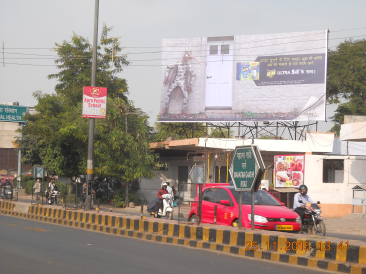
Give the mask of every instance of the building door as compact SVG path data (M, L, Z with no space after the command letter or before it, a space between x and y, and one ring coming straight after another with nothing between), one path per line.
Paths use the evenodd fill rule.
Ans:
M205 103L206 109L231 109L232 105L233 70L233 44L229 44L228 41L218 41L216 42L209 42L207 48L208 55L207 55L206 78L206 84Z
M216 166L215 169L215 182L218 183L228 183L233 180L232 179L230 173L231 172L227 173L227 167L225 166L220 166L222 167ZM226 181L227 179L227 174L228 176L228 181ZM220 173L219 171L220 169Z
M188 180L188 166L178 166L178 187L179 191L184 191L185 193L188 189L188 184L187 186Z

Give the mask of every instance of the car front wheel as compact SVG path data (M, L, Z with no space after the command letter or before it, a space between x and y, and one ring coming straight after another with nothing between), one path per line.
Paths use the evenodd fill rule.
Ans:
M189 223L197 224L198 223L198 219L196 215L192 215L189 220Z

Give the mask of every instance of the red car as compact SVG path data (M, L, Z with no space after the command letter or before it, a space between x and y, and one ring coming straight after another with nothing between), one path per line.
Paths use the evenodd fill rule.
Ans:
M287 231L299 231L301 228L301 219L297 213L281 204L277 199L267 192L259 189L255 194L255 213L254 220L256 229L276 230ZM201 223L214 223L214 212L215 204L217 207L217 215L216 224L220 225L237 226L239 219L239 206L238 202L240 193L235 190L234 186L211 186L203 188L202 201L202 214ZM251 227L251 192L242 192L242 222L244 227L249 228ZM197 211L198 203L193 203L188 218L190 222L197 222ZM198 201L198 195L194 200Z

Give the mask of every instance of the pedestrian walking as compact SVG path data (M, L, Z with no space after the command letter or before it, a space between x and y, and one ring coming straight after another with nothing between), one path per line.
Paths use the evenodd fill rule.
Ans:
M39 193L41 192L41 188L40 179L37 179L37 180L34 186L33 185L34 193L36 195L36 199L38 202L39 198Z

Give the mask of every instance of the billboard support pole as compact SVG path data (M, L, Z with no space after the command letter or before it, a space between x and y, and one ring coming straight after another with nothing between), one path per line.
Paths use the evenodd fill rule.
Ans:
M239 222L238 226L240 230L241 229L243 228L242 221L242 192L239 192Z
M93 181L93 164L94 142L94 138L95 118L89 118L89 128L88 145L87 168L87 182L86 193L85 210L91 210L91 189ZM91 86L94 87L96 86L97 56L98 24L99 0L95 0L95 8L94 27L93 46L92 67Z
M17 188L20 189L21 187L21 151L19 148L18 153L18 171L17 184ZM23 135L24 123L19 123L20 127L20 143L23 139Z
M227 153L227 166L226 179L226 183L228 183L228 179L229 167L229 153Z
M255 196L254 187L252 187L251 194L251 230L254 230L254 209L255 199L254 194Z

